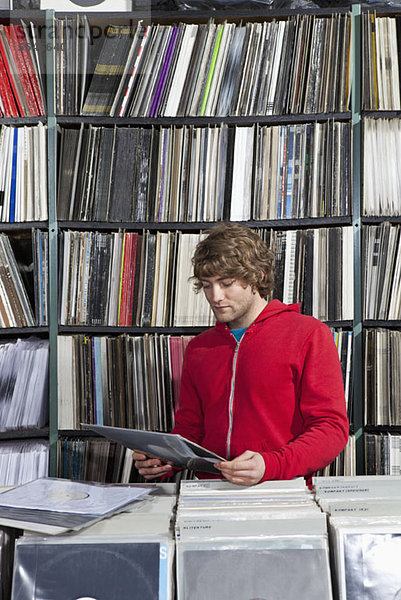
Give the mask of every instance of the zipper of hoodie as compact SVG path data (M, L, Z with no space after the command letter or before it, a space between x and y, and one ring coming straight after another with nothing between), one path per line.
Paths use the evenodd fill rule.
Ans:
M229 413L229 425L226 442L226 450L227 460L230 460L231 444L231 439L233 423L233 403L235 387L235 382L237 362L238 356L239 348L242 338L241 340L236 342L236 346L233 359L233 368L231 382L228 411Z

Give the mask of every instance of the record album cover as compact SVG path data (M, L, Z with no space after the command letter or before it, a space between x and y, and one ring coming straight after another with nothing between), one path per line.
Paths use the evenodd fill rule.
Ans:
M346 594L346 600L401 600L401 572L400 565L401 543L401 533L349 533L344 535L344 551Z
M162 459L177 467L214 473L218 472L212 465L225 459L191 441L178 434L131 429L98 425L90 425L81 423L82 427L92 430L101 435L118 442L133 450L138 450L150 456Z
M312 600L330 600L332 596L330 587L327 555L324 549L279 548L240 548L228 547L225 543L221 549L211 548L178 550L179 579L178 588L178 600L276 600L280 598L287 600L307 599Z
M81 600L85 598L96 600L130 600L135 597L144 600L156 600L167 596L159 595L159 578L162 585L162 577L160 577L161 562L166 554L160 543L75 543L42 543L34 538L32 542L17 544L15 559L12 600Z

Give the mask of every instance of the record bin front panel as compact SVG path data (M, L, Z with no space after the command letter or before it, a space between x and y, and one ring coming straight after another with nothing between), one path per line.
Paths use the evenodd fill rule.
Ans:
M343 535L344 546L346 600L401 600L401 533L381 533L347 533Z
M167 589L168 583L171 579L168 573L168 545L159 543L39 543L22 543L16 547L12 596L12 600L80 600L84 599L97 600L163 600L169 597Z
M189 548L181 544L177 546L177 578L178 600L332 600L332 595L327 553L324 549L290 548L275 549L256 547L247 547L237 548L222 543L221 549L198 545L198 550L193 546Z

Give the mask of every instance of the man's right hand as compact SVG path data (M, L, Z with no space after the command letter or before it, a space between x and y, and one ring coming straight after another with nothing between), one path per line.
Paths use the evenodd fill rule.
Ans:
M137 451L133 451L133 458L135 462L135 466L141 476L148 480L150 480L161 477L171 471L172 467L171 464L162 462L160 459L154 458L150 458L146 455Z

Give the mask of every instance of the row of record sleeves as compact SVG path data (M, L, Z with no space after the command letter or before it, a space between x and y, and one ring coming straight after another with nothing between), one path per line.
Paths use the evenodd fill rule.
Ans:
M191 257L200 235L178 232L84 232L67 230L62 233L62 255L60 321L62 325L183 326L206 326L213 323L211 312L203 296L194 294L188 281L191 276ZM353 319L353 243L351 226L326 228L282 231L258 228L275 253L276 280L273 296L287 302L303 302L303 312L327 321ZM47 298L48 256L47 233L33 229L32 240L27 233L18 237L1 233L0 238L0 284L2 291L0 317L1 327L20 327L47 324ZM364 318L399 320L401 313L401 289L399 285L401 264L401 247L400 226L386 222L379 225L372 225L363 229L363 258ZM33 275L27 279L16 257L23 253L23 261L32 256Z
M400 34L401 30L401 21L400 16L391 16L377 15L376 12L371 11L362 14L362 37L363 41L362 66L363 77L362 82L362 105L365 110L399 110L401 106L400 86L401 60Z
M32 22L28 24L21 20L20 22L0 25L0 117L17 117L44 116L46 112L45 88L43 79L44 69L41 63L36 42L36 29Z
M161 326L207 326L213 323L211 312L203 296L194 294L191 288L191 258L202 233L163 232L123 233L81 232L63 231L63 274L61 286L61 324ZM353 231L351 227L331 227L326 228L281 231L259 228L255 230L266 240L275 255L275 282L272 296L286 303L302 302L302 311L325 321L349 320L353 318L354 310L353 279ZM398 320L401 316L401 245L400 226L385 222L378 226L372 225L363 229L362 252L364 318ZM99 289L103 290L104 303L96 305L96 315L90 308L90 303L84 303L86 296L76 296L76 289L80 289L99 298ZM132 239L132 251L128 272L125 268L126 257L122 249L123 240ZM121 270L130 291L121 299L119 286ZM81 252L90 259L83 263L77 258ZM104 278L105 271L110 273L109 280Z
M58 220L149 222L198 222L219 220L224 217L237 220L345 216L351 213L350 149L351 145L350 123L329 122L267 127L193 127L113 128L101 127L61 128L57 204ZM0 222L47 221L47 185L46 126L40 123L36 126L18 127L3 125L0 130L0 191L2 198L0 209Z
M4 233L0 233L0 307L0 327L33 326L35 322L32 306L27 290L21 275L21 271L18 265L15 252L12 245L9 237ZM28 247L33 241L27 241ZM18 247L21 240L17 239ZM35 280L37 277L37 273L35 273ZM16 248L17 253L20 248Z
M55 64L55 102L57 114L136 116L149 116L253 114L277 114L289 112L337 112L346 110L348 103L350 20L348 15L337 14L324 18L306 15L261 23L216 23L212 20L202 24L179 23L175 25L145 24L141 21L134 25L108 26L101 36L92 36L87 17L83 15L54 19L52 36ZM46 28L37 24L21 22L2 26L0 53L3 76L1 82L2 101L1 112L6 117L45 115L44 81L47 43Z
M350 17L344 13L326 16L301 15L263 22L237 23L179 23L175 25L145 24L140 21L135 25L111 26L92 36L87 16L77 15L54 19L53 29L56 82L55 87L56 114L63 115L160 116L201 115L258 115L300 113L341 112L348 109L350 88L349 79ZM37 23L22 21L2 26L0 30L0 47L2 114L7 117L44 115L46 110L44 84L47 37L45 28ZM363 14L363 75L362 102L365 110L396 110L400 109L399 16L377 16L372 12Z
M59 437L57 444L58 460L57 472L59 477L79 481L89 481L93 482L127 484L143 480L135 468L133 459L132 450L105 438L83 437L77 434ZM170 478L164 479L167 483Z
M41 524L26 521L25 534L16 540L12 584L12 600L29 600L40 590L45 589L48 596L60 598L79 597L84 593L96 597L105 589L110 600L125 598L135 585L144 600L158 598L184 600L229 600L233 598L275 598L321 600L397 600L401 587L399 564L401 517L400 477L361 476L357 477L314 477L312 492L301 478L290 481L270 481L248 487L234 485L222 480L182 481L178 494L176 484L145 484L147 496L126 510L73 533L53 535L40 533ZM47 577L50 563L52 567L52 578ZM74 568L74 578L70 577L70 568Z
M0 446L0 486L10 486L21 485L39 477L47 477L49 470L49 444L48 440L44 438L17 440L2 440Z
M170 431L174 424L174 411L178 403L183 357L186 347L192 336L151 335L135 336L125 334L120 336L94 336L78 335L58 337L58 364L59 370L58 409L58 426L60 430L80 430L80 423L88 423L138 429L161 431Z
M166 431L172 429L174 409L178 400L183 354L192 335L181 336L160 334L101 336L77 334L58 336L59 386L58 429L78 429L81 422ZM47 423L48 340L29 338L1 342L0 347L0 372L2 404L0 414L0 430L7 431L44 427ZM367 328L363 330L364 362L364 423L373 426L401 426L401 417L399 401L401 385L399 369L401 350L401 331L381 328ZM332 328L342 368L345 396L352 422L352 331ZM119 397L114 397L112 391L116 386L120 391Z
M180 376L183 352L191 336L180 336L149 334L142 336L90 336L81 334L59 336L59 429L77 429L80 422L95 423L148 429L167 430L172 427L174 408L178 399ZM364 423L373 426L401 426L401 419L399 398L401 386L399 369L401 345L401 332L393 329L367 328L363 330L364 394ZM348 407L349 417L352 423L352 332L340 329L332 329L342 368L346 402ZM111 402L111 387L119 381L120 396ZM143 402L144 397L153 399L151 404ZM14 421L8 415L8 422L15 426Z
M77 220L151 222L182 222L219 220L225 216L234 219L300 218L308 216L344 216L350 214L350 174L344 176L344 166L349 165L350 147L350 127L349 123L328 122L282 126L229 128L225 125L218 127L116 128L94 127L75 129L61 128L57 206L57 215L60 220ZM46 221L48 215L47 190L46 126L40 123L36 126L15 127L3 125L0 130L0 191L2 195L0 218L3 222ZM324 191L322 198L317 192L319 185ZM104 160L111 154L112 160Z
M371 433L367 432L364 433L364 449L366 469L367 475L384 475L397 476L401 475L401 436L400 431L396 432L392 431L390 432Z
M215 322L203 294L194 294L190 279L192 275L191 256L203 233L166 232L88 231L63 230L60 237L60 325L118 326L207 326ZM353 228L348 226L294 230L256 229L275 253L275 282L272 296L288 303L301 302L303 312L325 321L352 320L354 312L353 279ZM1 327L21 327L47 324L48 264L48 233L34 228L31 236L29 231L16 234L0 233L0 284L1 290L0 321ZM398 320L401 315L401 245L400 226L385 222L363 228L362 250L364 318Z
M392 225L388 222L384 222L379 225L374 225L364 228L362 232L362 252L364 301L363 313L365 319L399 319L401 315L401 246L400 225Z
M348 72L350 33L350 15L334 14L326 18L313 15L306 15L262 22L236 23L225 21L219 24L212 19L203 24L179 23L172 25L138 23L129 25L110 25L101 41L101 47L96 59L89 51L89 61L96 63L81 110L82 115L138 116L143 117L191 115L195 116L256 115L295 113L340 112L347 110L349 98ZM65 72L57 78L57 114L79 114L84 84L77 79L79 75L73 65L84 63L88 47L84 40L78 41L68 56L61 44L56 60L67 61ZM74 35L74 23L71 29L66 29L66 36ZM77 102L67 101L70 94Z
M80 422L105 424L157 430L169 430L173 425L173 415L178 396L183 353L191 336L152 335L130 336L125 334L120 336L89 336L85 335L59 336L59 383L58 410L60 430L77 430ZM47 423L47 367L48 361L46 340L24 339L11 342L3 342L0 346L0 372L3 402L0 421L1 429L9 431L42 427ZM371 426L399 426L401 422L398 399L400 386L398 366L399 362L401 334L398 330L368 328L363 331L364 343L365 412L364 422ZM399 471L399 435L393 431L391 434L365 434L372 450L366 460L367 467L375 472L386 474ZM352 423L351 391L352 387L352 332L332 329L341 362L349 417ZM355 452L351 445L348 454L340 459L352 462ZM111 402L113 385L118 387L120 394ZM344 466L338 465L339 472Z
M47 172L47 126L42 123L32 126L14 126L0 125L0 222L46 221L48 217Z
M126 483L138 481L138 475L133 465L132 453L119 444L102 438L84 436L81 432L61 431L58 443L58 473L60 477L81 481L94 481L112 483ZM24 483L36 477L45 476L48 472L49 450L47 441L43 439L3 440L0 449L0 485L15 485ZM365 432L364 439L366 471L368 475L401 475L400 434L392 432L372 433ZM346 448L328 467L315 475L321 476L348 476L355 475L355 436L350 434Z
M25 508L25 534L16 540L12 582L12 600L36 597L40 590L50 598L82 597L83 592L97 598L105 589L110 600L128 597L134 586L144 600L173 599L175 588L177 599L206 600L232 598L261 597L262 590L284 591L287 599L302 597L320 600L332 600L326 518L316 505L302 478L291 482L268 482L251 487L237 486L221 481L182 481L178 498L175 485L153 484L144 500L134 503L124 511L75 532L58 533L55 524L66 517L55 514L50 527L47 515ZM279 565L292 564L292 577ZM13 511L2 508L3 521ZM49 560L52 564L52 578L48 577ZM48 485L58 483L63 484L62 480L49 480ZM40 484L40 479L24 487ZM74 564L74 577L69 576Z
M332 600L329 560L329 551L325 515L318 509L302 478L289 481L266 482L251 486L238 486L221 480L189 481L181 482L175 522L177 596L181 598L196 600L207 600L237 598L266 598L266 589L269 598L308 598L312 600ZM291 577L288 576L288 569L283 565L291 565Z
M74 39L78 31L86 31L90 27L83 16L56 20L58 65L66 59L66 70L57 70L57 114L97 114L119 116L242 115L291 114L318 112L341 112L348 109L350 86L348 80L350 74L349 61L350 24L348 15L332 15L327 18L308 15L299 15L267 23L225 24L180 24L164 28L157 24L139 29L124 27L111 29L116 40L106 40L98 51L98 58L90 55L88 64L95 63L93 79L87 68L88 45L84 34ZM370 11L362 14L362 105L364 110L400 110L400 17L380 15ZM114 66L108 57L113 43L118 47ZM113 66L121 69L112 82L106 78Z
M112 441L93 437L81 437L77 431L74 435L61 436L57 442L58 458L57 471L60 477L80 481L93 481L107 483L121 483L126 484L142 480L134 466L132 455L132 451ZM47 477L49 473L49 443L44 430L42 438L2 440L0 447L0 486L10 486L21 485L40 477Z
M313 478L316 502L328 516L329 536L333 560L332 564L335 598L339 600L380 600L384 598L399 600L401 589L401 581L398 563L401 535L401 476L370 476Z
M174 424L174 410L178 403L183 355L191 336L178 336L150 334L143 336L124 335L115 337L105 336L101 337L84 335L58 336L59 383L59 430L77 430L80 423L86 423L160 431L170 431ZM352 332L333 329L333 334L337 347L342 369L346 400L351 415L351 392Z
M178 402L183 356L192 335L181 336L150 334L139 336L125 334L118 336L92 336L77 334L58 336L58 425L59 429L79 429L79 423L92 423L141 429L169 431L174 425L174 409ZM0 344L0 390L2 401L0 416L0 430L7 431L46 427L48 415L47 397L48 383L48 340L33 338L4 341ZM339 329L332 329L342 368L346 400L351 410L352 332Z
M199 126L108 127L91 125L59 128L57 218L61 221L92 221L146 223L206 222L224 219L237 220L267 220L349 216L352 212L351 123L331 121L278 125L229 126L225 125ZM40 123L35 126L16 126L2 125L0 129L0 222L46 221L48 216L47 184L46 125ZM399 216L401 212L400 198L401 181L398 166L401 154L400 119L379 119L365 118L363 142L363 216Z
M365 401L365 421L368 425L377 426L389 426L401 424L401 408L400 404L401 390L401 375L399 366L401 362L401 331L398 329L366 328L363 333L364 339L364 379Z
M60 433L57 443L58 458L57 471L59 477L79 481L93 481L105 483L121 483L126 484L142 481L134 465L132 451L115 442L103 438L89 437L78 432L65 431ZM26 439L22 440L3 440L0 449L0 485L6 486L23 484L38 477L44 477L48 475L49 462L49 445L47 439ZM340 455L320 475L342 476L355 474L355 436L351 434L346 447ZM381 456L380 442L376 449L376 454L369 454L371 462L368 466L373 475L376 471L371 470L377 466L377 474L384 473L384 469L379 465L390 465L389 461L385 461ZM388 467L385 473L393 472L399 474L394 468L395 458L392 463L392 468Z
M60 221L159 222L199 222L222 220L255 220L346 216L351 214L351 126L349 122L326 121L322 123L268 126L175 126L150 128L85 126L78 128L61 127L57 205L57 216Z
M191 280L192 272L191 258L196 245L204 234L175 232L162 233L86 232L68 230L63 232L60 320L61 325L196 326L207 326L215 322L204 295L194 293ZM276 277L273 295L287 303L302 302L304 312L327 321L353 319L353 264L350 258L353 252L352 231L351 227L319 229L282 231L261 230L276 255Z
M132 451L115 442L103 438L89 437L81 432L61 431L57 443L58 458L57 471L59 477L79 481L93 481L105 483L119 483L126 484L142 481L135 468L132 456ZM47 439L26 439L22 440L3 440L0 449L0 485L6 486L23 484L37 477L43 477L48 475L49 462L49 445ZM336 460L318 475L342 476L355 474L355 437L351 433L346 447ZM376 455L370 454L372 469L377 464L377 473L385 473L380 465L390 465L389 461L381 459L379 443ZM392 463L393 467L387 468L386 473L393 472L399 475L399 469L395 470L395 458Z
M148 484L144 486L101 486L94 484L82 484L54 479L42 479L42 485L59 484L53 491L54 498L58 497L59 505L63 486L67 486L69 497L79 498L82 506L82 496L94 505L93 496L116 494L128 496L140 491L143 496L109 518L103 518L90 525L90 516L86 516L86 526L78 532L56 533L63 530L57 523L77 520L72 513L61 514L56 511L45 516L28 508L24 510L26 529L19 518L20 530L6 529L10 534L11 548L1 546L2 556L9 561L2 562L2 582L9 593L8 600L35 598L42 595L63 600L73 597L107 598L113 600L131 597L133 593L144 600L174 600L174 570L175 546L171 526L176 503L176 486L172 484ZM30 526L29 520L38 519L33 534L26 534ZM26 494L37 484L40 479L26 485ZM52 578L49 578L49 561L51 565ZM46 535L41 534L41 527L46 529ZM47 501L53 496L49 493ZM45 525L51 521L54 525ZM6 512L3 506L3 517Z
M32 327L36 325L47 325L48 313L48 232L35 228L30 231L22 231L10 236L0 231L0 328L21 327Z
M401 121L396 118L384 118L378 119L364 118L363 135L363 197L362 216L401 216L401 175L397 167L401 156Z
M134 483L142 480L134 465L131 451L112 441L102 438L88 437L82 432L60 431L58 443L58 476L79 481L95 481L109 483ZM323 471L315 475L347 476L356 475L355 435L350 434L347 445L338 457ZM165 479L167 481L175 480L174 476Z
M9 431L27 429L39 429L45 427L48 423L48 372L49 340L32 338L14 340L10 342L4 341L0 344L0 431Z

